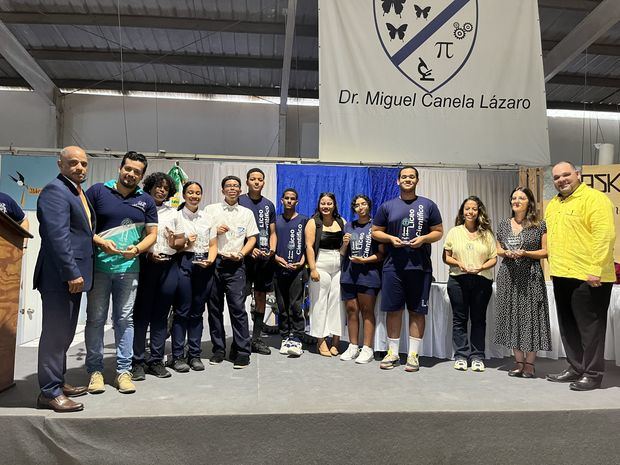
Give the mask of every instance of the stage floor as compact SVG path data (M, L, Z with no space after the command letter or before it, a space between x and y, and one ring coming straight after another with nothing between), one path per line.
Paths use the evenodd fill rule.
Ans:
M405 412L457 412L552 411L614 409L620 407L620 368L608 361L602 389L589 392L573 392L564 384L550 383L543 378L547 373L561 371L565 366L565 360L538 359L536 366L537 379L508 378L507 370L513 367L511 358L486 360L487 369L484 373L460 372L452 369L452 361L421 357L422 367L418 373L406 373L402 366L389 371L380 370L378 360L365 365L340 361L338 357L325 358L307 350L299 359L278 354L279 336L266 337L272 348L272 356L252 355L251 366L242 370L234 370L230 361L212 367L205 359L206 370L202 372L175 373L169 379L160 379L147 375L146 381L136 382L137 393L129 395L119 394L111 385L114 378L113 334L109 329L106 333L105 365L106 392L99 395L89 395L79 398L85 405L85 411L68 415L75 417L178 415L218 415ZM38 391L36 373L37 352L36 343L17 348L16 363L16 386L0 394L0 415L59 415L49 411L35 410L34 405ZM87 375L84 368L85 348L80 332L68 354L68 382L75 385L87 384ZM203 357L210 355L210 343L203 344Z
M111 386L114 378L112 331L106 331L106 393L78 398L85 403L85 411L65 415L33 408L38 391L36 373L36 342L17 349L16 386L0 394L0 464L152 465L157 463L192 464L379 464L553 464L580 463L617 464L620 450L616 432L620 429L620 369L610 361L602 389L590 392L571 392L567 385L546 382L543 375L562 370L566 362L540 359L535 380L508 378L511 359L488 359L486 373L456 372L449 360L422 358L422 367L419 373L406 373L402 367L389 371L380 370L378 361L365 365L324 358L308 351L298 359L278 354L279 337L268 337L274 350L271 356L253 356L250 367L236 371L228 361L200 372L174 373L168 380L151 377L137 384L137 393L123 396ZM83 334L78 334L69 352L67 381L77 385L87 382ZM204 354L210 354L210 344L203 345Z

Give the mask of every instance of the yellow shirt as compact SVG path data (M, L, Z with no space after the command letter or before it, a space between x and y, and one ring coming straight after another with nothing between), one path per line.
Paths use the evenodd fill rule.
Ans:
M447 233L444 245L445 250L451 251L453 258L462 263L467 267L474 268L479 268L490 259L497 256L496 245L493 235L490 232L483 235L477 234L473 240L464 225L460 225L452 228ZM492 269L486 269L477 274L493 281L493 274ZM464 274L457 266L450 266L450 275L454 276Z
M547 227L547 248L551 276L586 280L588 275L601 277L601 282L616 282L613 254L615 232L613 206L610 200L601 192L591 188L582 183L569 197L563 198L558 195L553 198L546 209L545 216Z

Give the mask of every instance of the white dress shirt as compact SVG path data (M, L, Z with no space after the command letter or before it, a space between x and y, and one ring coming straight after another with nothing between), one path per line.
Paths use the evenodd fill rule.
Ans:
M209 205L205 209L208 217L213 219L215 225L215 229L222 225L226 225L229 229L227 233L217 235L218 241L218 253L227 256L238 254L242 249L246 239L259 234L254 215L251 210L238 204L230 205L225 202L221 202Z
M208 253L210 240L217 236L217 229L213 222L213 216L209 215L205 210L198 210L194 213L185 206L182 210L178 211L178 215L177 232L184 232L187 238L191 235L196 234L196 241L188 248L184 251L199 253Z
M156 254L174 255L177 251L169 246L168 240L166 232L166 228L171 231L176 232L177 230L177 221L178 213L177 209L172 207L164 202L161 206L157 206L158 222L157 240L150 248L148 252Z

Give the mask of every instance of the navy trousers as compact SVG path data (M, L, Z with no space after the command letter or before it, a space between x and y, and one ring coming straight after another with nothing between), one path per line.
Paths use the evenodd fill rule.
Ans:
M179 273L178 257L173 256L169 261L159 262L152 262L145 257L141 256L139 282L133 316L134 324L133 363L144 363L146 359L145 351L147 331L150 325L150 357L147 363L159 362L163 361L166 341L168 316L178 287Z
M246 278L244 262L240 261L225 260L218 256L216 263L215 276L213 290L208 300L208 319L211 339L213 346L213 352L224 352L226 345L226 338L224 326L224 296L228 306L233 332L233 341L239 354L250 355L251 351L251 340L249 330L248 317L245 307L245 288Z
M64 377L66 372L66 354L74 337L78 319L82 293L72 294L66 291L58 292L41 292L43 313L42 330L38 352L38 379L42 395L48 398L54 398L62 394L62 387L65 381Z
M185 344L187 339L188 358L199 358L201 354L202 333L204 328L203 319L207 297L211 294L213 286L213 265L207 268L202 267L192 263L194 253L182 253L180 257L178 286L172 330L172 353L174 359L184 357Z

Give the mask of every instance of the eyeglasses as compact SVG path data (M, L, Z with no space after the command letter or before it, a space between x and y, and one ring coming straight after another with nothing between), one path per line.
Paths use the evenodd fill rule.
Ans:
M232 185L227 185L229 184L225 185L224 184L224 189L240 189L240 185L236 184Z
M361 203L356 203L354 206L354 208L356 208L364 206L368 206L368 203L366 202L359 202Z

